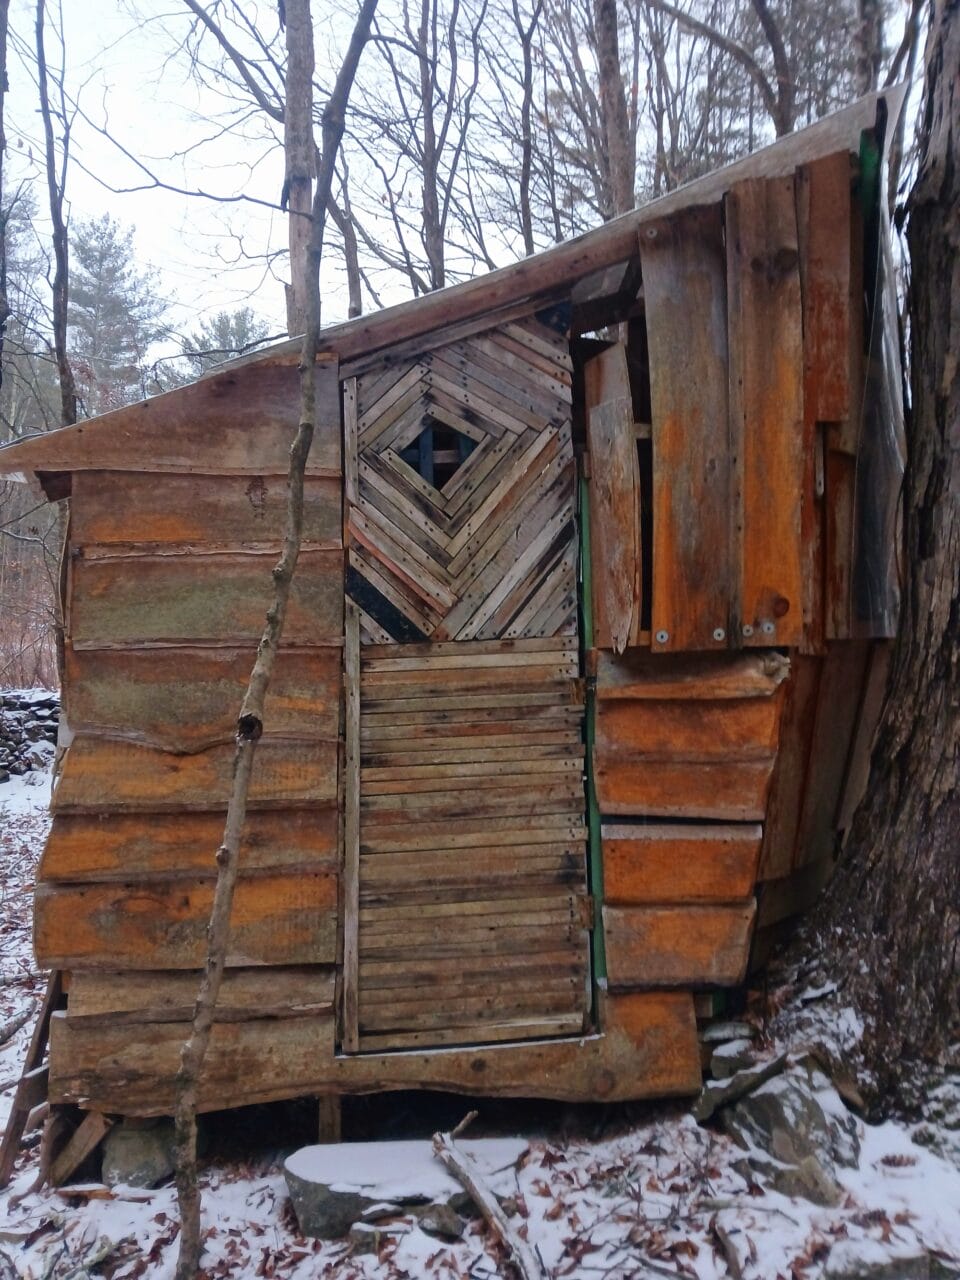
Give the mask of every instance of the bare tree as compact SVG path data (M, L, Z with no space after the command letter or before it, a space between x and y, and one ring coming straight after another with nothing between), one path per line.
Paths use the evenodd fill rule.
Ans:
M960 199L960 0L933 0L926 52L926 76L920 124L918 173L909 199L911 402L904 496L906 568L901 615L882 723L874 746L869 783L826 904L823 946L840 959L848 991L864 1012L867 1030L864 1050L874 1101L905 1096L912 1061L941 1055L955 1030L960 988L960 860L957 856L957 831L960 826L960 671L956 624L960 611L960 452L956 430L960 417L960 244L955 230Z
M257 655L237 721L235 758L222 843L216 854L217 876L208 934L207 953L189 1036L183 1047L176 1082L176 1180L182 1219L176 1280L194 1280L199 1268L201 1246L200 1205L196 1161L198 1087L210 1036L225 965L233 899L239 868L239 856L257 744L263 732L266 699L284 627L285 617L302 538L304 474L313 438L316 409L316 360L320 337L319 269L322 256L326 215L349 95L379 0L364 0L345 56L322 116L322 144L311 213L311 232L307 251L306 326L301 354L299 425L290 453L287 514L281 556L273 571L274 594L258 647ZM286 0L287 15L304 38L313 39L309 0ZM303 93L303 85L293 85L294 92Z
M72 368L67 347L69 275L69 256L68 235L63 205L70 143L71 119L67 109L65 89L65 50L61 34L59 42L61 51L59 73L55 80L59 100L56 113L61 135L61 148L58 166L53 127L54 111L50 101L48 68L45 50L45 0L37 0L35 29L38 82L45 143L45 161L55 269L52 285L52 312L53 346L59 375L61 402L61 425L69 425L77 421L77 397ZM62 33L62 10L59 10L58 32Z

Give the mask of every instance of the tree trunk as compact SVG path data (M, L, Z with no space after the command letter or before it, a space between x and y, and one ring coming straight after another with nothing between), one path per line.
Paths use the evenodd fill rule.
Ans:
M854 822L831 893L832 912L824 938L825 947L838 947L847 988L865 1015L864 1059L874 1078L874 1103L907 1101L909 1060L941 1055L955 1026L960 992L960 859L956 850L960 822L960 422L960 240L956 212L960 204L960 0L934 0L928 37L918 173L909 204L912 404L904 498L906 568L900 626L895 646L884 715L874 749L867 791Z
M299 426L290 451L287 506L282 553L272 572L274 592L238 718L233 773L222 843L216 854L217 877L207 936L207 951L189 1035L181 1051L175 1099L176 1182L182 1224L175 1280L193 1280L198 1275L202 1241L196 1157L198 1087L211 1033L225 965L234 893L239 871L239 857L257 745L263 733L266 698L282 636L287 606L301 547L305 471L313 436L316 407L316 362L320 330L320 300L319 279L327 207L330 200L336 157L343 134L346 106L378 0L363 0L349 45L322 117L322 146L312 207L302 290L306 323L299 367L300 383ZM306 36L313 42L308 0L299 0L306 19ZM313 153L312 127L309 144Z
M283 199L289 219L290 283L286 286L287 326L290 337L305 333L307 321L307 258L310 239L312 196L315 155L312 115L312 91L315 60L309 0L287 0L285 11L287 66L285 82L284 131L285 172Z
M618 18L616 0L594 0L599 86L606 154L610 207L607 216L616 216L632 209L635 203L635 144L631 135L619 53Z

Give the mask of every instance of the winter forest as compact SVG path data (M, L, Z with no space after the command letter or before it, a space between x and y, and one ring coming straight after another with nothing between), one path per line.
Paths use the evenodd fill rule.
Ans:
M381 6L350 97L330 200L322 283L322 322L360 314L479 274L570 238L829 113L862 93L913 73L922 7L887 0L791 1L651 0L425 0ZM79 420L177 386L224 359L303 326L292 293L283 305L290 264L286 210L296 211L315 163L302 129L301 155L289 143L299 126L284 101L288 57L298 57L296 34L282 25L283 4L183 0L160 14L134 0L104 6L102 31L74 30L80 13L68 3L3 3L0 53L8 68L0 118L3 153L0 259L0 442ZM60 533L57 512L35 511L16 486L6 486L0 530L0 680L9 685L55 684L55 593ZM316 14L315 112L330 92L351 14L333 5ZM118 67L154 78L150 95L167 116L165 153L141 106L128 111ZM161 257L169 242L153 228L155 219L179 226L191 274Z

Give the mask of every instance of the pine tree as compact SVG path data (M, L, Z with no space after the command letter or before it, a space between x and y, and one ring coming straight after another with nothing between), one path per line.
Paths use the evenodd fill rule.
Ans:
M159 294L157 276L152 270L142 271L134 264L133 227L124 227L107 213L97 219L78 221L71 234L71 273L68 317L71 359L83 410L88 417L145 397L149 390L149 349L169 332L164 320L169 302Z
M202 321L200 325L183 343L183 353L190 363L192 376L198 376L212 366L245 353L266 339L269 331L266 323L249 307L244 307L231 312L221 311L209 319Z

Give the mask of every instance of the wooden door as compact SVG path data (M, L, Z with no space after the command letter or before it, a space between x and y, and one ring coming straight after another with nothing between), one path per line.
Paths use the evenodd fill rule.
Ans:
M500 1041L581 1033L589 1012L583 724L577 625L575 473L570 424L570 364L566 340L533 319L472 337L356 379L347 389L347 726L343 1049L357 1051Z

